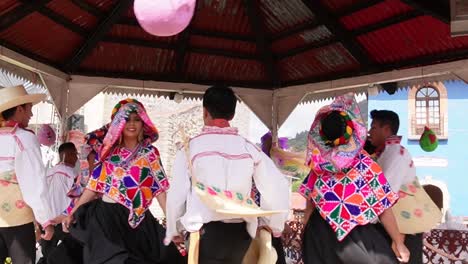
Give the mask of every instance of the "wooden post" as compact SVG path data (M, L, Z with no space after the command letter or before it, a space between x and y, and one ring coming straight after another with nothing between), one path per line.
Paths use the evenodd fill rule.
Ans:
M271 130L272 136L272 146L278 146L278 116L279 104L278 97L276 94L276 92L273 92L272 99L272 132Z

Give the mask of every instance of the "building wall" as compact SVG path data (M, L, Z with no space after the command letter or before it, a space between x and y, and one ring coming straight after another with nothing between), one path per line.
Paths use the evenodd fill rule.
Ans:
M399 134L403 136L402 144L410 151L416 164L418 177L424 182L433 180L446 184L450 197L449 205L452 215L464 216L468 216L468 207L466 203L468 200L468 193L466 190L468 186L468 102L468 85L461 81L447 81L443 83L447 92L447 104L446 111L441 110L447 124L447 140L439 140L439 147L433 152L427 153L420 148L418 140L410 140L411 111L408 100L411 95L411 89L415 89L415 87L405 90L398 91L393 95L388 95L385 91L376 96L370 96L368 106L369 111L376 109L382 110L385 109L394 111L399 114L400 120L400 127Z

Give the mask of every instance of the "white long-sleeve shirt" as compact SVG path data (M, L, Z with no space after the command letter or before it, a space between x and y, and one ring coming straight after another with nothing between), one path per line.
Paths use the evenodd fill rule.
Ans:
M254 238L259 224L268 226L277 235L281 233L288 216L289 200L289 187L286 177L279 171L270 158L254 145L238 134L236 128L205 127L200 135L190 140L190 155L193 166L193 172L199 181L209 185L215 186L250 196L252 188L252 180L254 180L257 188L261 194L261 208L267 210L283 210L287 212L259 218L254 217L241 219L232 219L225 215L219 214L210 209L203 204L195 193L191 191L191 184L186 157L184 149L178 150L173 166L171 188L168 192L166 209L167 213L167 222L166 241L170 241L175 236L179 235L182 230L193 232L200 230L203 224L214 221L230 222L235 221L245 221L247 225L247 231Z
M21 191L24 202L32 209L36 220L43 225L47 225L49 220L53 219L54 216L48 203L48 193L46 185L46 174L43 162L39 143L36 136L30 132L20 128L2 128L0 135L0 172L14 171Z
M78 176L74 169L62 163L60 163L47 171L47 182L49 194L49 203L51 207L52 211L55 216L61 215L67 208L70 204L71 200L67 195L71 189L76 178Z

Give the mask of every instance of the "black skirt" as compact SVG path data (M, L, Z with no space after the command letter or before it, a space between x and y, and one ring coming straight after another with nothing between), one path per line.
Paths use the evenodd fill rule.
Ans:
M98 199L81 206L74 214L76 221L70 229L70 234L83 245L83 264L161 264L166 263L171 264L186 263L186 259L180 255L174 244L170 244L168 247L164 246L163 241L165 234L165 230L148 210L144 219L136 228L129 227L128 220L129 210L120 204L103 202L102 200Z
M407 264L422 264L423 262L423 232L418 234L411 235L407 234L405 236L405 244L408 249L410 252L410 256L409 260ZM392 241L391 238L386 231L382 224L381 225L380 223L375 225L378 231L380 231L382 235L386 238L388 243L391 245Z
M398 262L390 246L382 235L372 223L364 226L357 226L351 231L343 241L339 242L334 232L327 222L321 217L319 213L315 210L311 216L307 224L304 232L303 247L303 258L305 264L378 264L392 264Z

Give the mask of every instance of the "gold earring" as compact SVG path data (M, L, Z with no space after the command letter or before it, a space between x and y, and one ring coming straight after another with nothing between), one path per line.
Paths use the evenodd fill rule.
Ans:
M119 139L119 145L122 145L122 136L120 136Z

